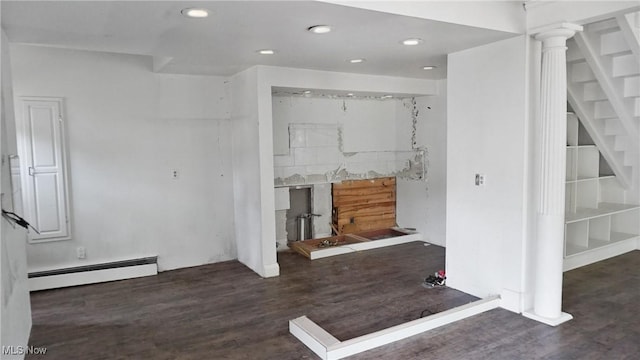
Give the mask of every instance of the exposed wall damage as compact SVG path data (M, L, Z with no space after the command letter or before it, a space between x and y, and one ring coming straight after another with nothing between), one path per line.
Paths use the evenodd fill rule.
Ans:
M340 182L344 180L366 179L393 176L407 180L426 180L427 158L427 149L418 149L414 151L387 152L348 153L349 155L343 154L344 159L335 164L335 168L322 172L313 172L314 169L322 169L326 165L302 166L287 166L276 168L276 174L281 174L274 179L274 186L288 186ZM352 156L361 155L360 158L393 158L387 161L376 160L369 162L348 161L350 155ZM332 165L327 163L327 167Z
M419 112L418 106L415 97L411 97L413 98L403 100L403 102L405 107L411 111L411 145L412 149L418 149L417 140L417 128ZM427 107L429 109L431 108Z
M426 108L423 100L414 98L394 99L378 97L354 98L334 95L322 96L310 96L302 94L276 94L273 101L274 133L274 184L276 188L311 185L313 190L313 212L321 216L313 220L314 236L328 236L331 232L331 183L387 177L395 177L399 180L426 183L429 163L429 152L422 139L424 130L422 126ZM278 249L285 249L287 233L282 224L284 215L276 213ZM319 202L325 202L327 206L320 206Z
M399 107L410 110L395 111L396 119L384 119L397 124L405 124L406 130L405 136L399 136L398 142L405 143L396 150L389 150L383 145L381 151L365 151L351 152L345 151L345 129L343 124L354 121L348 116L358 117L347 114L350 109L343 98L329 97L339 106L339 113L326 115L339 117L332 123L301 123L291 122L287 124L288 136L288 148L274 155L274 186L287 186L339 182L344 180L365 179L392 176L407 180L425 180L428 164L428 154L426 148L418 146L417 135L419 109L415 98L402 99ZM306 98L307 103L302 103L297 98L295 104L289 97L290 107L311 107L314 99ZM361 128L361 137L367 137L369 132L381 131L374 128ZM379 98L366 98L372 107L384 100ZM274 116L275 121L286 121ZM318 100L327 102L327 97ZM388 106L393 106L393 102L387 102ZM280 142L287 141L281 136ZM324 121L323 117L317 121Z

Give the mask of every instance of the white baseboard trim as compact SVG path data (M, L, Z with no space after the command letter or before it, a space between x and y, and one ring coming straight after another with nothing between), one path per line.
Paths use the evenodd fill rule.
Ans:
M522 301L522 293L514 291L507 289L503 289L500 295L501 299L501 303L500 307L513 312L518 313L522 311L521 305Z
M341 342L305 316L300 317L289 321L290 333L297 338L324 360L331 360L340 359L419 334L499 307L500 303L500 296L492 296L436 314L415 320L379 331Z
M323 359L328 359L328 348L341 342L305 316L303 316L289 321L289 332L297 338L315 353Z
M64 274L44 276L29 278L28 281L30 291L34 291L58 288L96 283L127 279L155 275L157 274L157 264L148 264L113 268L89 271L73 272Z
M533 320L552 326L557 326L574 318L569 313L562 312L558 318L548 318L535 314L531 309L530 311L526 311L522 313L522 315Z
M631 251L637 250L640 243L640 237L636 237L604 246L567 257L564 259L563 270L568 271L617 256L624 254Z
M392 237L384 239L367 241L358 243L329 247L322 249L315 250L310 253L310 259L313 260L333 256L361 251L402 244L418 241L424 241L420 233L406 233L406 235ZM392 228L395 230L398 228Z
M264 266L263 269L263 276L264 278L275 277L279 276L280 272L279 264L277 263L273 263L275 264L269 264Z

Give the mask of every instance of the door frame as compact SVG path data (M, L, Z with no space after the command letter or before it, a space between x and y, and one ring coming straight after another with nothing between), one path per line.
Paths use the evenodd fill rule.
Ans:
M63 178L62 197L66 203L64 216L66 217L67 236L37 239L33 239L33 233L28 232L28 243L33 244L70 240L72 239L71 213L71 207L69 187L68 155L66 137L64 97L40 96L16 96L17 107L15 105L16 117L16 139L20 163L20 173L23 192L22 198L24 215L27 221L34 220L29 218L32 212L32 204L29 203L33 198L32 190L29 186L28 181L29 177L28 170L26 142L21 138L26 134L27 126L25 121L24 106L24 101L40 101L57 102L59 113L59 130L61 158L62 180Z

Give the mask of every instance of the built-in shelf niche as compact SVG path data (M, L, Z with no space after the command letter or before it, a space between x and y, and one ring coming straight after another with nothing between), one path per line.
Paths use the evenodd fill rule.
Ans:
M624 188L620 185L608 164L603 158L593 141L575 115L569 114L567 118L567 145L565 221L565 257L570 257L601 248L616 243L637 238L640 233L640 205L626 203Z

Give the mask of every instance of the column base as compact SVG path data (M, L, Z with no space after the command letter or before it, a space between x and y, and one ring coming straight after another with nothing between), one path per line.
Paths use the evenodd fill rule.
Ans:
M556 318L549 318L538 315L533 312L533 310L529 310L531 311L526 311L522 313L523 316L554 327L559 325L572 319L573 319L573 316L562 311L560 316Z

